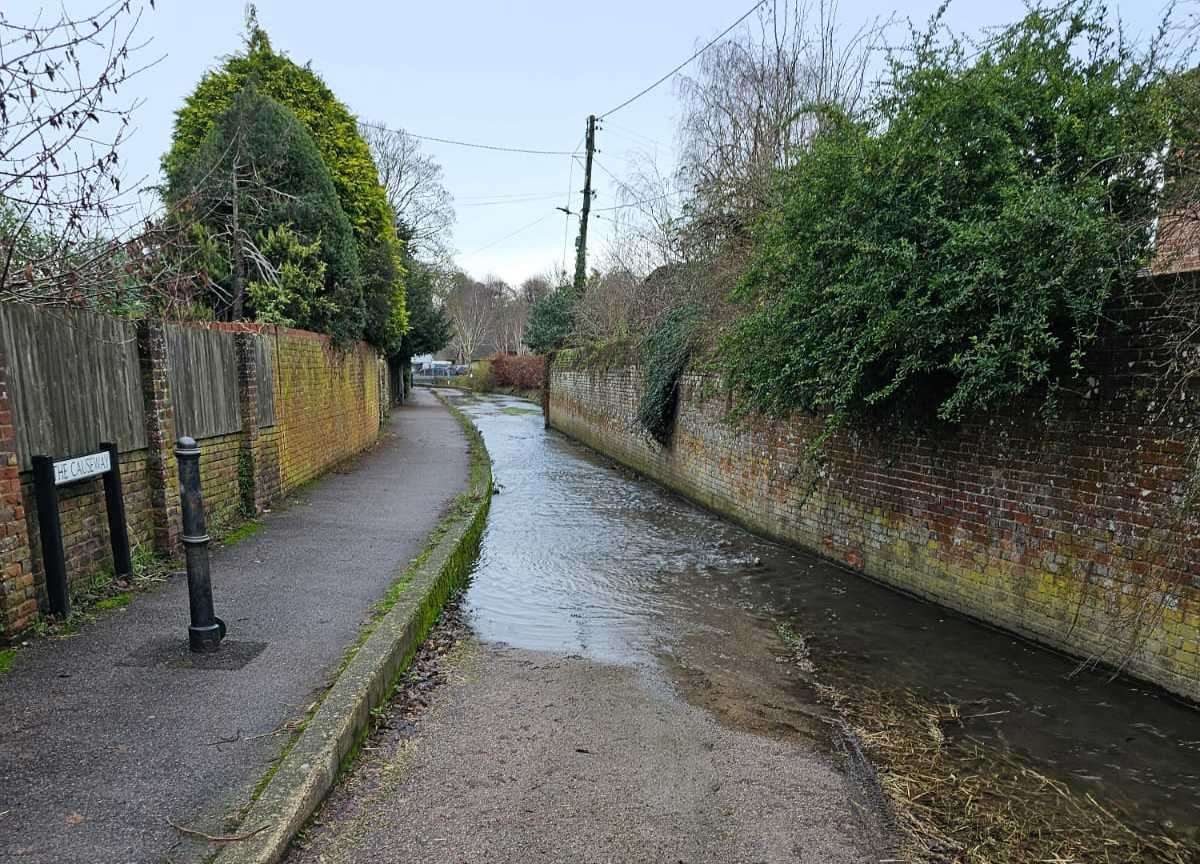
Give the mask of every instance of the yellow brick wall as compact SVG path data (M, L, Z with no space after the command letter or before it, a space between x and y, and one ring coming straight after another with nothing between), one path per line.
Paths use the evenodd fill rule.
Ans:
M383 412L380 366L383 362L375 351L362 342L341 351L335 348L327 337L301 331L280 330L276 338L275 374L276 436L281 490L284 494L313 479L330 467L370 446L376 441Z
M206 520L210 531L229 525L241 517L241 495L239 483L239 461L242 433L236 432L202 439L198 441L201 452L200 464L201 486L205 507Z

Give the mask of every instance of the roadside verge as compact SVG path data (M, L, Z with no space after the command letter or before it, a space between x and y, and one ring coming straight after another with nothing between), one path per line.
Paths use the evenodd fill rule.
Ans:
M215 857L215 864L277 864L292 840L324 798L368 731L372 710L386 701L450 595L464 584L477 557L492 494L491 464L479 432L459 410L441 400L464 428L471 451L469 489L455 499L419 557L398 572L392 587L377 606L378 617L365 627L337 677L288 746L274 769L264 777L241 823L240 832L229 838Z

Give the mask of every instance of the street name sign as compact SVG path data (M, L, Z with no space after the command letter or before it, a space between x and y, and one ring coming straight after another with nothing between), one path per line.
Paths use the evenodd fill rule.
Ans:
M34 493L41 545L47 597L51 612L65 619L71 614L63 535L59 511L58 487L102 476L114 570L118 577L126 577L133 573L119 466L119 452L116 444L101 442L97 452L76 457L56 459L48 455L33 455L32 460Z
M111 454L105 450L100 452L54 462L54 482L56 486L72 483L98 476L107 472L112 468Z

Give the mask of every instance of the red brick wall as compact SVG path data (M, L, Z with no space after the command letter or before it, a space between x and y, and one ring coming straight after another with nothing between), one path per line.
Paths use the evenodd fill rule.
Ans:
M9 395L10 372L4 346L0 343L0 637L18 631L29 624L37 611L31 550L26 523L17 456L14 422Z
M1195 426L1194 407L1161 413L1137 383L1162 372L1147 359L1146 344L1137 335L1106 355L1113 375L1096 383L1097 394L1068 406L1048 425L1020 408L976 419L953 433L919 435L861 429L836 435L816 459L808 446L822 426L815 418L734 424L726 420L731 403L716 381L691 376L684 381L672 445L664 449L640 431L635 416L642 378L638 368L571 368L568 354L552 372L551 425L705 505L766 535L813 550L881 581L1080 656L1115 665L1193 699L1200 700L1200 553L1195 516L1180 509Z

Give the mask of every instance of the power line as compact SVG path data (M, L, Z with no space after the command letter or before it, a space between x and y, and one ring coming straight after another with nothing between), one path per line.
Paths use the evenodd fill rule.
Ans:
M564 213L564 221L563 244L561 267L562 272L566 273L566 265L567 249L569 237L570 219L573 214L570 208L573 195L573 172L575 161L574 157L586 141L586 131L575 146L569 166L569 173L565 206L559 209Z
M493 247L527 230L544 221L554 215L558 211L552 211L504 236L497 239L473 251L465 254L470 255L474 255Z
M662 194L636 201L600 208L596 208L595 212L608 212L633 207L666 199L683 193L678 190L674 190Z
M739 25L766 2L766 0L759 0L750 9L712 40L662 77L638 93L606 112L597 116L601 120L618 111L645 95L670 78L706 51Z
M523 192L501 193L488 193L472 195L458 196L454 196L454 202L471 202L525 199L535 196L548 196L552 194L557 195L558 193L525 191Z
M397 130L378 124L363 121L359 121L361 125L381 131L394 134L400 132L420 140L491 151L535 155L558 156L573 156L572 152L568 151L546 150L505 146L471 142L434 136L421 135L404 130Z
M458 207L481 207L503 205L511 205L526 204L560 199L560 192L548 195L530 196L522 198L517 198L499 199L487 201L470 202L457 204Z
M616 183L619 187L632 193L636 193L636 189L623 181L619 178L602 163L595 159L595 164Z
M658 140L627 127L609 121L605 125L605 131L614 131L620 136L650 144L658 148L669 149L669 146Z

